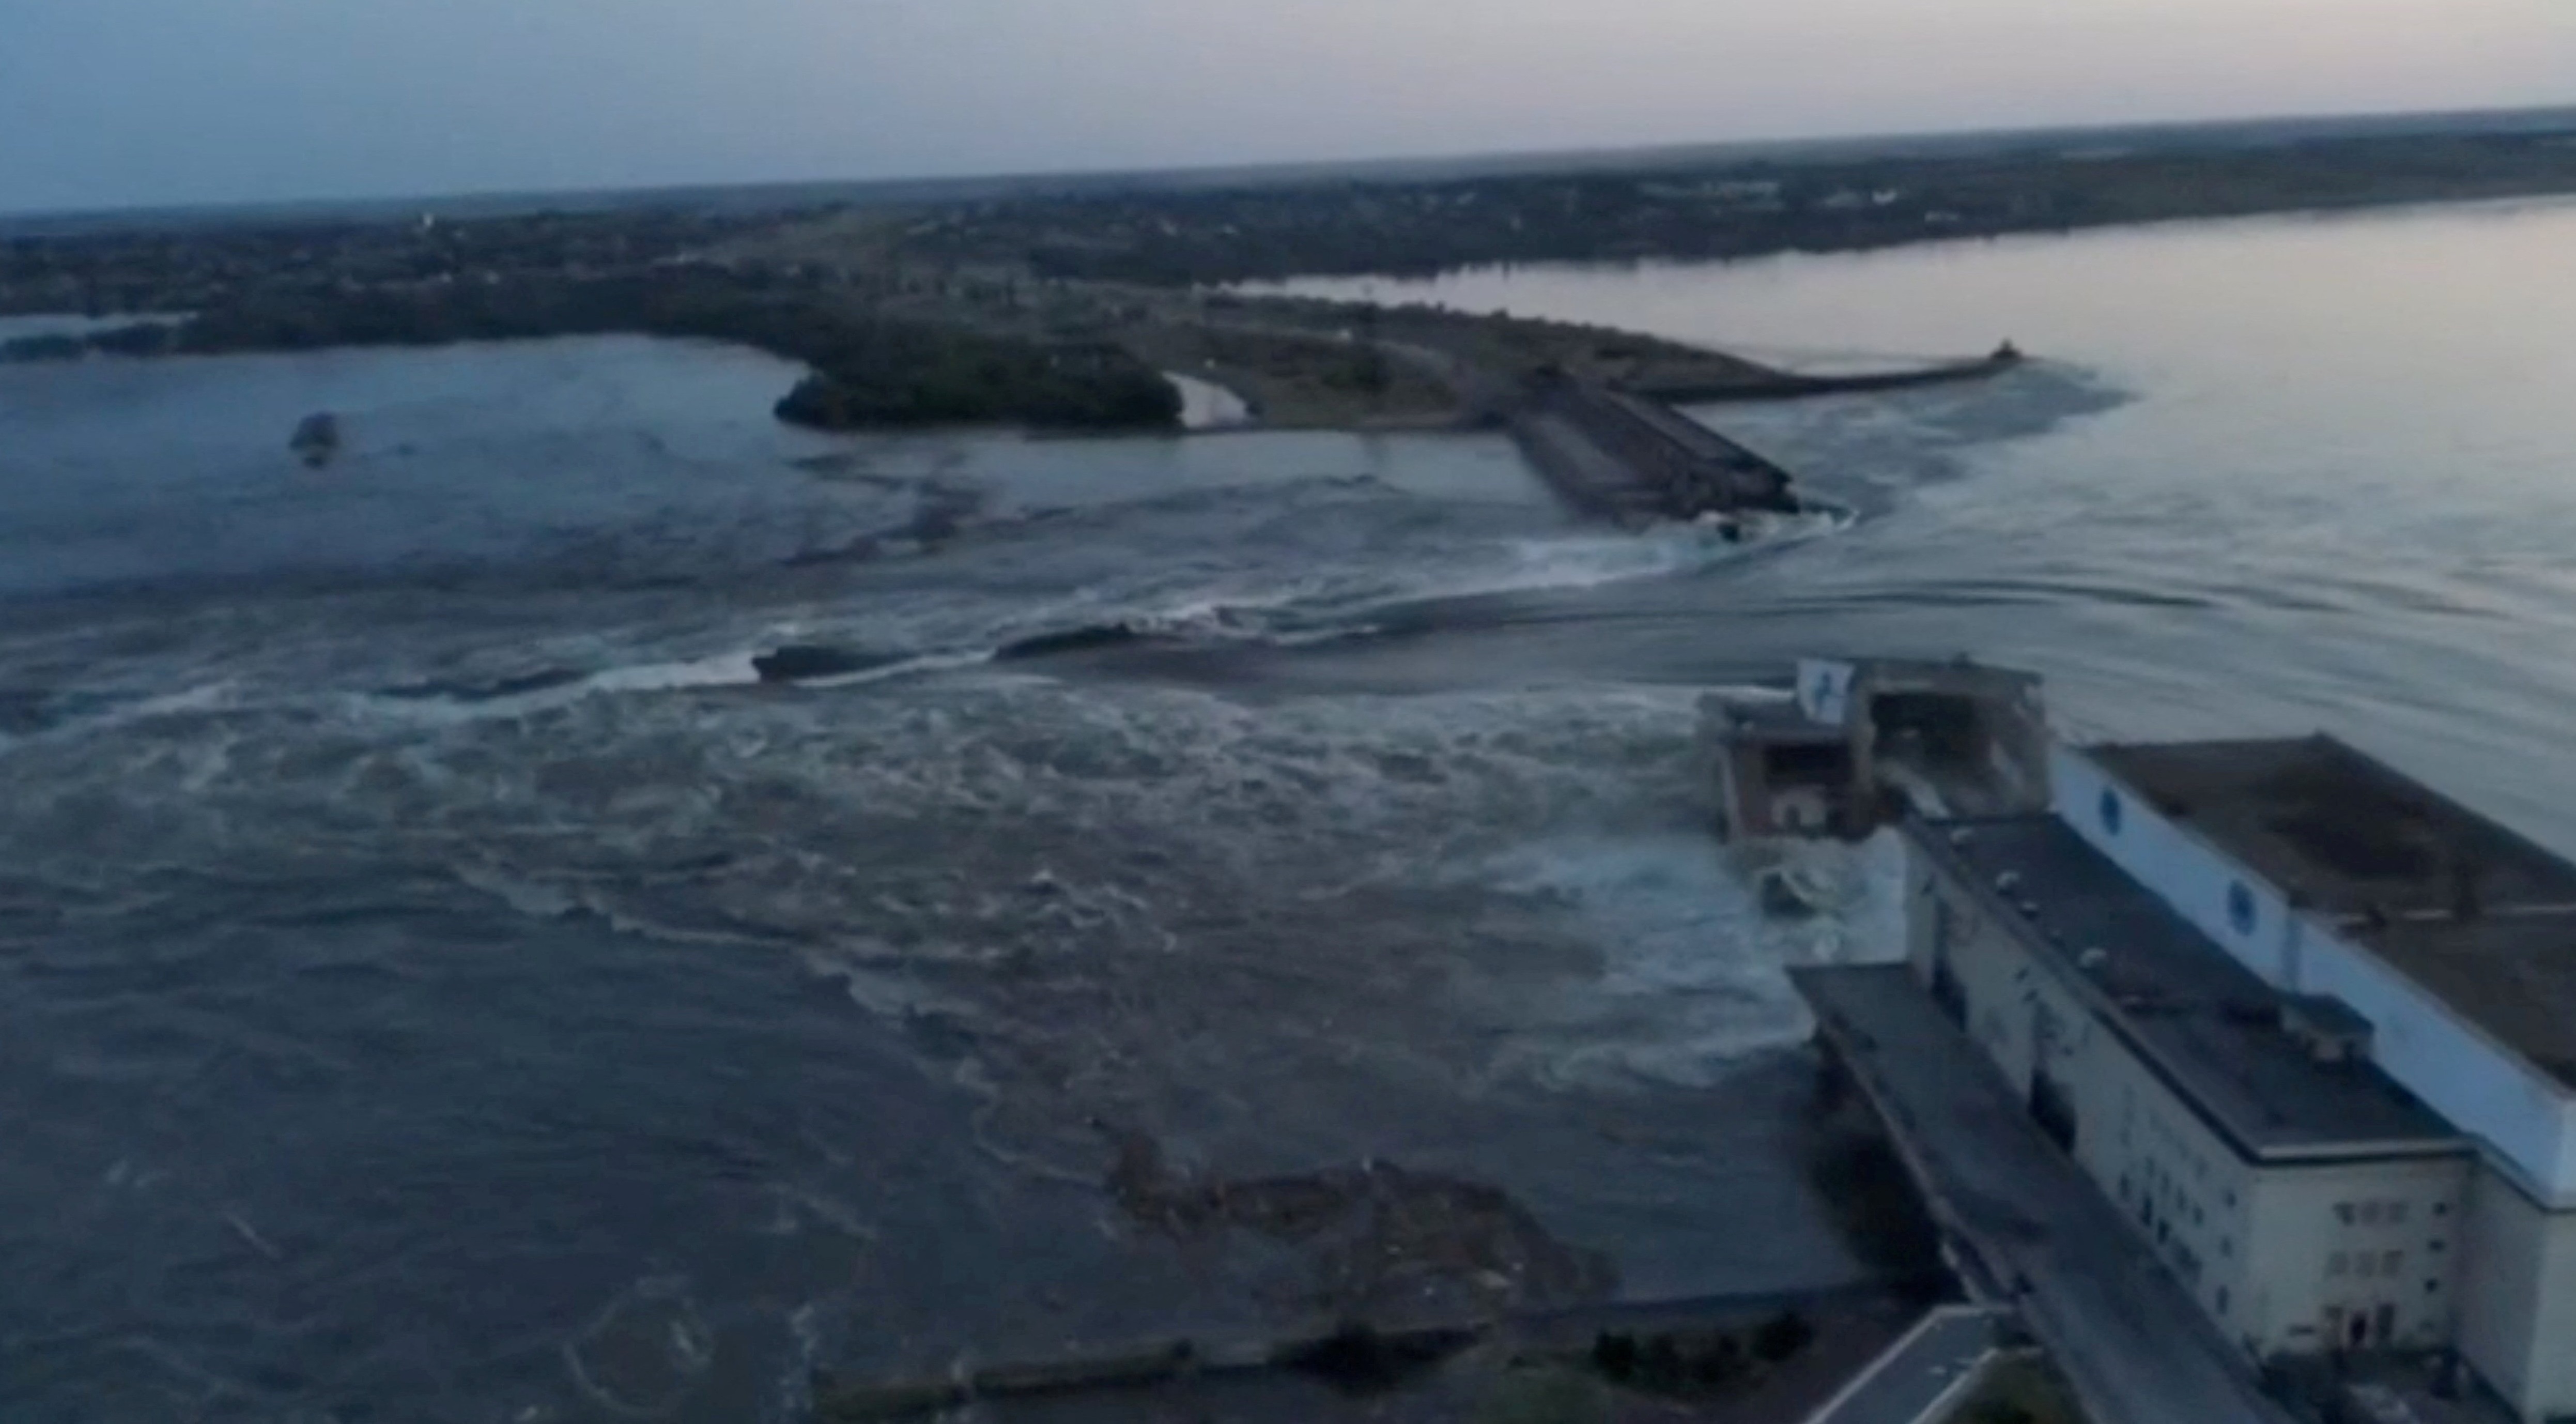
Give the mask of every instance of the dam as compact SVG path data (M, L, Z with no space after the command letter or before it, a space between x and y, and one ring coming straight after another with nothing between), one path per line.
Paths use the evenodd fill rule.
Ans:
M1552 374L1533 380L1508 425L1526 458L1568 505L1584 516L1628 526L1757 512L1794 513L1802 509L1787 469L1654 399L1571 376Z

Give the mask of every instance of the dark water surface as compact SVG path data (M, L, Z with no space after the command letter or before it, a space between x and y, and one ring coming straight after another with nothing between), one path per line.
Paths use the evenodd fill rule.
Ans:
M2057 360L1990 386L1717 416L1856 509L1742 550L1688 529L1633 540L1569 527L1497 440L1233 435L1178 442L826 439L776 429L765 410L794 373L740 352L633 342L0 371L0 1419L554 1420L791 1418L806 1364L927 1367L1179 1328L1301 1322L1451 1288L1267 1240L1157 1230L1104 1190L1119 1144L1149 1134L1178 1166L1239 1178L1381 1163L1503 1189L1528 1216L1431 1251L1483 1301L1538 1297L1552 1254L1607 1253L1631 1295L1835 1284L1855 1275L1803 1178L1790 962L1885 953L1896 922L1884 849L1807 856L1839 908L1809 922L1765 920L1737 857L1712 845L1692 736L1701 691L1767 676L1799 652L1974 650L2041 668L2077 727L2126 734L2344 730L2562 846L2576 841L2557 745L2576 607L2568 208L2173 229L1724 269L1464 275L1436 294L1834 358L1977 348L2007 333ZM750 657L787 641L863 652L870 670L794 689L757 686ZM348 454L309 472L284 447L312 410L343 415ZM1140 636L1049 659L990 661L1012 642L1121 624Z

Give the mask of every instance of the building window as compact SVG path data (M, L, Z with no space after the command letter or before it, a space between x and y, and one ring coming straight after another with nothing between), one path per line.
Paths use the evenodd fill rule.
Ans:
M2425 1286L2426 1294L2438 1294L2440 1287L2440 1281L2436 1279L2427 1279Z
M2327 1276L2336 1277L2345 1275L2349 1267L2349 1258L2345 1252L2338 1251L2330 1254L2327 1264Z
M2379 1202L2363 1202L2359 1208L2359 1219L2362 1225L2375 1225L2380 1219L2381 1210Z
M2387 1219L2393 1224L2403 1225L2407 1220L2409 1213L2408 1203L2401 1201L2388 1204Z
M2434 1238L2428 1242L2428 1250L2434 1254L2440 1254L2446 1250L2446 1241L2440 1238Z
M2382 1275L2393 1277L2400 1273L2403 1262L2403 1253L2399 1251L2388 1251L2383 1254L2381 1260Z
M2355 1221L2356 1211L2354 1204L2350 1202L2339 1202L2334 1209L2339 1220L2347 1226Z
M2376 1258L2371 1252L2359 1252L2354 1254L2353 1263L2354 1274L2363 1279L2370 1279L2375 1275Z
M2223 1259L2232 1257L2232 1238L2222 1237L2219 1243L2219 1252Z
M2117 837L2121 832L2124 818L2124 806L2118 793L2114 790L2106 788L2101 794L2098 810L2100 822L2106 834Z
M2257 904L2252 891L2244 883L2239 882L2230 885L2227 895L2228 920L2240 935L2252 934L2257 925Z

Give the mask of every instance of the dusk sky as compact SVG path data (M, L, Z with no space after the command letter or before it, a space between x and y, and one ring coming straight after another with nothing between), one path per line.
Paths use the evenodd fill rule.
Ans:
M0 0L0 210L1237 163L2154 119L2525 105L2576 102L2576 0L852 0Z

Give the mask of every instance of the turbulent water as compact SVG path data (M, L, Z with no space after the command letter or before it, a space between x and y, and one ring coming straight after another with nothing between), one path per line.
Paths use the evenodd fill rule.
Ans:
M1490 1183L1518 1207L1423 1252L1493 1299L1531 1298L1599 1252L1634 1296L1838 1283L1855 1275L1802 1169L1791 963L1886 953L1893 923L1885 848L1809 855L1835 913L1766 919L1746 887L1755 863L1714 846L1692 732L1701 691L1765 678L1802 651L1977 651L2040 668L2078 728L2132 734L2341 729L2563 845L2576 838L2550 715L2571 690L2576 484L2566 479L2570 210L2543 208L2179 229L1721 269L1465 274L1438 295L1838 358L2021 342L2052 359L1988 387L1712 414L1857 514L1784 526L1744 548L1686 529L1631 539L1572 527L1496 439L1232 435L1185 441L846 440L784 432L765 413L793 372L742 352L628 341L0 371L0 1415L15 1420L791 1418L809 1365L921 1367L1190 1329L1308 1320L1442 1286L1243 1233L1158 1229L1109 1187L1123 1147L1150 1136L1177 1170L1240 1179L1400 1163L1417 1183ZM751 657L790 641L851 651L862 670L793 688L758 685ZM286 438L316 410L341 415L341 456L309 471Z

